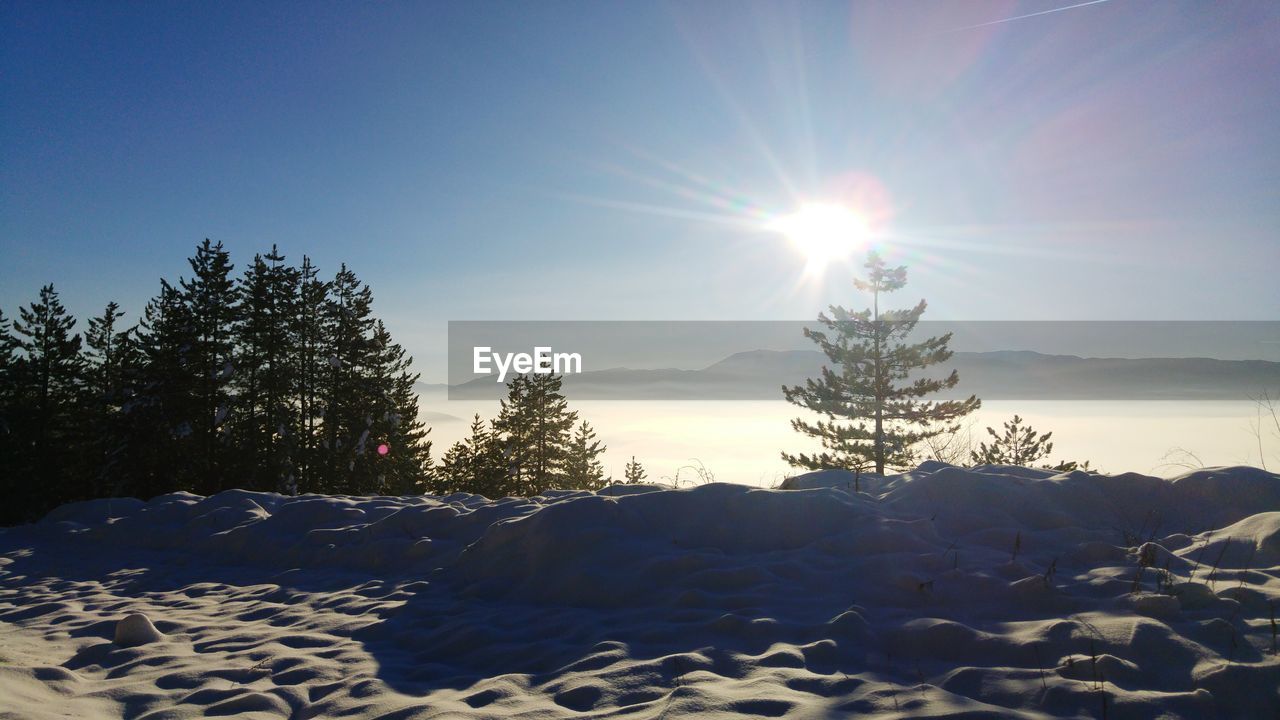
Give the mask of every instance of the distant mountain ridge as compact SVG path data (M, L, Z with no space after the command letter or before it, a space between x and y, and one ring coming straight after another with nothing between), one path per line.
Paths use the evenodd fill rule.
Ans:
M992 352L958 352L948 361L923 374L939 378L954 369L960 374L959 385L939 397L964 397L973 394L985 399L1122 400L1247 400L1265 390L1280 391L1280 363L1255 360L1221 360L1206 358L1084 358L1067 355L1047 355L1031 351L996 351ZM564 391L572 399L781 399L780 386L802 384L806 378L816 377L827 358L816 350L754 350L735 353L700 370L608 368L564 377ZM506 390L490 376L449 387L451 399L498 397Z

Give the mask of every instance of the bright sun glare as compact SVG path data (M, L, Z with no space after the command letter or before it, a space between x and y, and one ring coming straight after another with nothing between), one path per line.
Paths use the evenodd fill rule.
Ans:
M817 273L824 269L829 263L846 259L866 244L868 237L868 225L865 218L849 208L832 204L811 203L804 205L795 213L777 218L768 224L768 228L786 235L807 260L806 272Z

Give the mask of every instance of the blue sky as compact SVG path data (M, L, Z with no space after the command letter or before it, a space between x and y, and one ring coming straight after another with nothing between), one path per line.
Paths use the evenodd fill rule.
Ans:
M845 265L805 278L805 259L764 223L808 200L853 203L877 218L877 242L891 259L911 266L903 305L925 296L934 319L1276 319L1280 294L1280 4L1264 2L1132 2L1113 0L1010 21L1071 2L732 3L728 2L103 3L7 2L0 7L0 304L9 316L51 281L81 318L115 298L135 317L162 277L177 279L193 246L206 236L226 243L239 267L275 242L293 259L307 253L328 270L345 261L374 289L376 310L433 377L449 319L804 319L831 302L860 306Z

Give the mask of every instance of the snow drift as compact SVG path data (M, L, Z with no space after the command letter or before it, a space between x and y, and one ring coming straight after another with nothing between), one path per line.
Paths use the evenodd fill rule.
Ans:
M178 492L150 500L100 500L63 506L37 524L0 532L1 695L17 698L15 717L59 717L70 713L162 718L241 712L261 717L674 716L685 715L821 717L855 713L908 717L1271 717L1280 711L1280 670L1273 615L1280 593L1280 476L1244 467L1201 470L1168 481L1134 474L1110 476L1004 467L964 469L930 462L909 473L885 477L830 471L792 478L781 491L717 483L684 490L619 485L598 493L552 492L535 498L431 497L295 497L233 491L206 498ZM113 643L117 621L138 612L155 622L142 643Z

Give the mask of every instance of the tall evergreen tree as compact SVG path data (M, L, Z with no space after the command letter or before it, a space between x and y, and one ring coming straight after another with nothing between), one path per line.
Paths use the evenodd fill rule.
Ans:
M956 385L959 377L954 370L945 379L910 378L914 373L950 359L950 333L913 344L905 343L927 306L923 299L912 309L880 311L879 294L899 290L906 284L906 267L888 268L876 252L871 253L866 264L867 280L855 279L857 289L872 293L872 308L856 313L839 306L830 306L831 317L821 313L817 319L827 330L806 329L804 333L820 347L835 368L824 366L818 379L808 379L803 386L783 387L785 399L825 418L814 422L799 418L792 421L793 429L820 440L824 451L815 455L782 453L782 458L795 466L813 469L831 468L862 469L872 467L881 474L887 466L904 466L911 461L911 447L922 439L953 430L955 421L981 406L976 396L960 401L933 402L920 399Z
M12 467L16 460L13 415L16 409L15 404L18 386L18 343L11 331L11 322L0 309L0 460L6 466Z
M203 492L209 494L235 486L234 469L231 460L228 422L232 412L231 380L234 374L233 354L235 325L238 312L238 300L231 274L233 266L221 242L213 243L206 238L189 261L193 274L191 280L181 280L182 297L191 331L190 346L184 354L184 369L192 380L195 415L191 425L194 468Z
M16 364L15 411L12 418L12 429L17 441L12 465L6 470L10 485L6 503L22 514L47 510L50 504L88 496L88 489L75 472L74 458L81 431L78 401L81 397L85 367L81 353L82 336L72 332L76 321L66 310L53 286L47 285L40 289L39 300L19 310L19 319L13 323L14 336L23 356Z
M371 309L372 293L344 264L334 278L324 310L324 343L328 365L323 391L323 478L318 483L325 492L363 492L373 484L368 480L377 473L370 466L371 458L366 456L373 418L372 411L375 389L364 374L371 361L374 320Z
M130 330L118 330L117 322L124 314L113 300L108 303L101 315L90 319L85 335L86 378L82 412L90 432L83 442L83 458L85 462L85 473L90 479L95 496L115 494L123 484L121 462L123 458L125 437L122 422L122 411L126 398L126 378L137 366L137 351Z
M236 327L237 353L235 379L237 415L234 426L239 453L248 461L242 473L252 489L296 492L296 476L293 459L296 454L300 424L293 391L299 369L291 335L297 311L300 272L284 264L284 258L274 245L267 256L257 255L239 283L239 320Z
M19 521L27 509L23 503L30 502L29 453L23 453L25 438L22 431L22 409L19 402L21 397L19 384L22 359L18 353L19 345L12 333L10 320L0 310L0 469L0 519L0 526Z
M602 464L598 458L607 448L596 439L596 434L588 422L582 421L574 430L570 441L564 463L565 488L589 490L597 490L607 485Z
M140 367L125 376L126 401L122 408L127 485L135 495L146 497L173 490L203 490L199 469L194 461L193 432L199 413L196 402L195 379L188 370L194 339L193 325L179 289L162 279L160 293L147 303L135 335Z
M308 257L304 256L298 279L297 300L294 304L294 316L290 324L290 332L295 372L292 392L297 401L297 442L295 463L298 489L303 492L314 492L320 489L318 478L322 474L324 465L320 457L322 418L324 403L324 382L329 376L325 369L331 369L325 354L326 340L326 302L331 284L319 279L318 271Z
M551 373L518 375L508 383L508 397L504 400L494 428L500 433L513 469L513 489L520 495L531 495L563 483L565 479L565 466L569 453L570 434L578 419L577 412L569 410L567 400L561 392L562 377Z
M368 366L366 375L373 388L370 394L370 416L372 420L367 429L366 452L372 449L377 481L373 486L375 492L402 495L423 493L426 489L426 479L431 467L429 431L419 418L418 398L414 385L420 376L409 370L412 360L400 345L394 343L383 322L377 319L374 325Z

